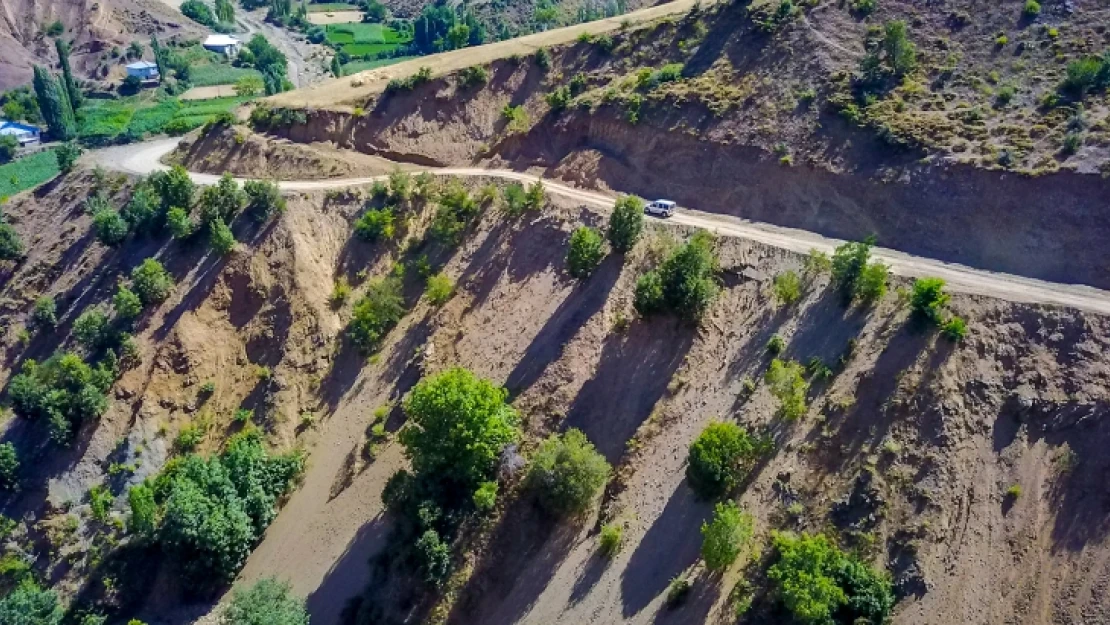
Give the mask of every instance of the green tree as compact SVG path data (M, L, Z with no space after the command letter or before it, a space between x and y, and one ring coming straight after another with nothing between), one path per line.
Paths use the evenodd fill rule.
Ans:
M12 491L18 488L20 464L14 444L10 442L0 443L0 490L7 491Z
M127 221L133 231L149 235L156 234L161 229L164 218L164 212L160 204L160 199L156 190L146 183L136 186L130 199L121 212L122 217Z
M703 539L701 554L709 571L722 571L735 561L743 547L751 537L753 525L752 517L742 512L735 502L730 501L716 504L714 515L711 523L703 523L701 529Z
M875 302L885 294L887 271L886 266L878 262L871 262L871 252L876 240L872 235L861 242L847 242L837 247L832 258L831 267L833 281L848 297L865 302Z
M73 325L73 334L77 341L91 352L95 352L113 343L113 335L106 313L98 307L93 307L84 311L75 321Z
M783 361L776 358L772 362L765 375L765 380L771 393L780 403L779 416L788 420L796 420L805 414L806 408L806 393L809 387L803 376L803 368L799 363L792 361Z
M546 203L546 192L541 178L528 187L525 197L525 207L529 210L539 210L543 208Z
M153 537L157 527L157 520L158 509L153 489L150 484L145 482L129 488L128 495L129 506L131 512L128 523L129 532L147 537Z
M62 38L55 39L55 46L62 72L62 79L70 103L74 111L80 108L83 104L84 98L73 75L70 64L70 50L69 46Z
M593 228L583 226L576 229L571 235L567 255L567 266L570 274L579 279L584 279L590 276L596 269L604 256L604 244L600 232Z
M776 533L773 537L773 543L779 558L768 570L768 577L773 581L786 608L801 622L816 625L833 623L833 617L840 606L847 602L847 596L837 583L832 574L840 562L840 555L835 547L823 535L811 536L799 536L787 533Z
M56 140L67 141L74 137L76 126L73 113L69 106L68 98L56 79L45 68L35 65L33 72L33 83L39 108L47 125L49 134Z
M611 469L609 464L582 432L573 428L560 435L553 435L543 442L533 459L528 477L530 485L537 493L541 502L549 511L559 515L576 515L585 511L607 481Z
M55 328L57 324L57 309L55 299L47 295L42 295L35 302L31 317L32 324L39 330L51 330Z
M186 210L179 207L169 209L166 215L167 226L173 238L180 240L188 238L196 231L196 225Z
M745 429L735 423L727 422L714 422L707 426L691 444L689 449L686 476L690 485L699 496L706 498L720 497L735 488L746 475L758 453L758 444Z
M371 281L364 296L355 304L348 327L348 335L354 344L364 350L373 350L384 336L405 315L405 307L401 292L401 283L396 277L383 277Z
M256 221L260 223L269 219L273 214L285 212L286 206L286 201L275 182L250 180L244 183L243 190L247 198L247 209Z
M332 57L330 65L330 69L334 77L343 77L343 71L342 66L339 59L339 55L335 53Z
M234 6L230 0L215 0L215 15L218 22L230 24L234 23L235 11Z
M0 601L0 623L7 625L59 625L65 612L54 591L41 589L32 579L25 579L19 585Z
M117 287L117 291L113 297L113 309L117 318L126 323L130 323L142 313L143 305L141 300L138 295L126 286L121 284Z
M105 245L112 247L119 246L127 237L129 230L128 224L118 212L110 207L98 211L93 216L93 224L97 239Z
M389 207L384 207L380 209L369 209L354 223L354 231L356 236L368 242L375 242L381 240L391 240L395 234L395 220L393 210Z
M616 202L610 218L607 235L610 243L614 250L623 253L630 251L638 240L642 233L644 220L643 202L640 198L633 196L621 196Z
M146 306L157 305L166 299L172 290L174 285L172 277L155 258L147 258L131 272L132 288Z
M152 35L150 44L155 63L160 76L165 78L169 69L169 65L167 56L167 52L161 45L157 37Z
M221 256L225 256L234 250L237 242L232 231L222 219L216 218L209 222L208 226L209 232L209 244L212 250L217 254Z
M640 315L647 316L661 310L664 302L663 285L658 271L650 271L638 277L634 291L634 307Z
M915 280L911 297L911 309L916 316L930 323L939 325L943 320L943 311L949 299L949 295L944 292L945 281L939 278L923 278Z
M19 147L19 142L13 135L4 135L0 137L0 164L8 163L13 159Z
M0 213L0 261L8 261L17 260L23 256L24 248L21 239L15 229L3 219L3 215Z
M519 438L518 416L506 402L507 391L461 368L453 368L420 381L405 400L404 407L409 423L400 433L400 440L417 475L455 485L465 492L473 492L481 483L489 480L502 449Z
M886 62L895 76L901 77L913 71L916 66L916 47L909 38L908 29L904 21L897 20L885 24L882 46L884 51Z
M180 165L175 165L168 170L154 172L147 178L148 182L161 198L163 209L167 211L175 206L188 212L192 205L195 192L195 185L192 181L186 169Z
M658 271L662 290L663 304L683 317L692 320L700 319L709 308L719 291L715 276L719 264L713 249L713 236L702 229L689 242L679 248L666 259Z
M428 529L420 537L414 545L419 567L424 576L425 581L434 586L440 586L449 578L451 567L451 558L450 545L443 541L434 529Z
M788 306L796 302L801 297L802 287L802 283L798 274L794 271L787 271L776 275L773 281L773 290L775 299L784 305Z
M245 590L239 589L234 592L232 599L220 618L220 625L309 625L309 617L303 601L292 595L290 586L273 578L264 578Z
M78 158L82 152L81 148L75 143L71 141L58 146L54 151L59 168L62 173L69 173L74 167Z
M205 4L199 0L186 0L178 7L181 13L190 19L205 26L211 27L215 25L216 21L210 8Z
M239 185L229 173L225 173L216 184L203 189L200 196L200 215L202 223L208 224L217 219L230 223L235 216L247 201L247 197Z

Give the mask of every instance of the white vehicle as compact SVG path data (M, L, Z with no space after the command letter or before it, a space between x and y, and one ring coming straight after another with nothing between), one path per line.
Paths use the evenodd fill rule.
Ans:
M672 216L676 207L676 203L673 201L660 199L649 203L644 208L645 214L667 218Z

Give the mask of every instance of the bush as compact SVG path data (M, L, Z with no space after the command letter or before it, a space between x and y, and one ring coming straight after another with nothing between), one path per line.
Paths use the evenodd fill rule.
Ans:
M215 25L216 21L209 7L199 0L186 0L179 7L181 13L192 20L205 26L211 27Z
M1033 18L1037 16L1041 13L1042 8L1040 4L1037 0L1026 0L1023 10L1023 15L1030 18Z
M543 506L551 512L560 515L576 515L585 511L608 479L610 467L607 461L581 431L573 428L560 435L553 435L543 442L533 459L528 478L530 486L536 491Z
M469 87L482 85L488 82L489 76L488 72L483 66L472 66L462 69L459 73L459 84L464 87Z
M772 361L771 365L765 375L765 380L772 394L781 404L777 415L788 420L796 420L806 413L806 394L809 386L803 376L803 368L799 363L792 361L784 362L776 358Z
M167 210L176 207L188 211L192 205L195 190L195 186L184 167L180 165L174 165L167 171L157 171L148 176L147 181L158 194L161 199L162 207Z
M621 549L623 540L623 531L621 526L616 524L606 524L602 526L599 537L599 548L602 554L610 558L616 555Z
M802 285L801 280L797 273L793 271L786 271L775 276L773 280L773 288L775 299L782 304L788 306L799 300L801 296Z
M62 173L69 173L74 167L78 158L82 152L81 148L74 142L66 142L54 150L56 160L59 168Z
M273 182L250 180L244 183L243 188L247 198L247 208L257 222L265 222L272 214L285 212L286 202L282 196L277 185Z
M96 352L112 343L112 332L106 314L98 308L90 308L82 313L75 321L73 325L73 334L77 341L89 351Z
M640 198L633 196L621 196L616 202L610 218L607 234L608 239L614 250L623 253L630 251L635 245L642 233L644 220L643 202Z
M507 103L502 110L502 116L507 122L506 127L506 131L511 134L523 132L529 129L530 123L530 119L523 105L512 106Z
M722 496L736 487L749 471L751 464L758 455L756 442L745 429L734 423L726 422L719 422L708 425L691 444L689 449L686 476L690 485L699 496L710 499Z
M451 279L443 273L439 273L428 278L425 292L425 296L430 304L434 306L440 306L446 303L453 296L455 289L455 285Z
M744 545L751 538L753 526L752 516L742 513L735 502L730 501L717 504L711 524L703 522L701 529L703 540L700 553L709 571L722 571L735 561Z
M452 487L463 493L473 493L480 484L490 480L502 449L519 438L517 413L506 402L508 392L462 368L452 368L420 381L404 401L404 411L409 420L408 425L401 430L399 438L417 476L440 483L448 492Z
M156 191L147 184L140 184L135 189L129 201L122 211L121 215L132 231L148 234L155 234L161 229L163 214Z
M12 226L3 220L2 214L0 216L0 261L6 261L17 260L23 256L23 244L18 234Z
M234 250L237 242L232 231L222 219L216 218L209 222L208 228L209 232L209 246L217 255L224 256L228 254Z
M235 591L231 600L220 617L220 625L309 625L309 617L303 600L299 599L292 595L290 586L273 578L264 578L245 590L240 589Z
M832 258L831 267L833 281L847 296L860 301L873 303L885 295L888 268L880 262L870 263L870 255L875 242L874 237L869 237L861 242L847 242L837 247Z
M1102 90L1110 86L1110 52L1106 52L1102 57L1090 56L1072 62L1067 66L1066 75L1059 89L1069 94L1077 100L1083 99L1089 92Z
M719 291L714 275L718 268L716 255L713 250L713 236L705 231L699 231L690 241L673 252L663 263L658 272L661 294L661 305L689 320L699 320L709 308ZM648 298L643 302L648 305L646 310L637 303L637 308L643 315L654 307ZM637 282L637 301L640 301L640 282ZM653 288L652 284L645 284L645 289ZM645 290L645 297L653 295Z
M634 307L640 315L647 316L659 311L663 308L664 299L662 282L658 271L649 271L638 278L634 289Z
M19 473L20 465L17 453L14 444L10 442L0 443L0 490L7 491L12 491L17 489L19 482Z
M31 316L31 322L34 327L40 330L51 330L55 328L57 323L57 314L55 301L52 297L44 295L39 297L36 301Z
M439 534L433 529L427 529L415 543L415 551L419 564L419 568L423 575L425 582L436 587L440 586L449 578L451 567L451 559L450 546L441 540Z
M106 246L115 247L121 244L127 237L129 230L127 223L115 209L107 208L99 211L93 215L93 224L97 239Z
M482 483L474 493L473 500L476 509L483 512L491 510L495 507L498 490L497 482L492 481L488 481Z
M567 255L567 264L569 273L576 278L581 279L588 278L596 269L604 256L603 240L600 232L595 229L583 226L576 229L571 235Z
M24 580L13 590L0 600L0 623L15 625L59 625L64 615L64 610L54 591L42 589L30 578Z
M886 622L895 602L891 583L886 577L859 561L843 553L824 536L795 535L790 533L775 533L772 540L778 556L767 573L784 605L799 622L814 625L836 622L857 625L881 625Z
M348 328L348 335L356 346L367 351L374 349L387 332L404 316L405 308L401 293L401 282L393 276L371 280L366 293L354 306Z
M466 226L478 213L480 208L478 202L470 196L465 187L457 179L451 181L439 195L439 206L430 229L431 235L443 245L454 245L458 243Z
M389 191L392 200L399 203L408 201L412 194L412 178L410 174L399 169L395 169L389 176Z
M179 240L189 238L196 231L196 225L186 210L178 207L170 208L166 216L167 226L173 238Z
M168 297L174 286L174 281L158 260L151 258L147 258L131 272L132 288L145 306L157 305Z
M68 443L74 428L89 420L97 418L106 410L108 403L106 393L114 380L117 372L108 364L102 363L95 368L91 367L78 355L71 353L59 353L40 364L33 360L25 361L20 373L11 378L8 388L8 395L14 410L19 416L29 419L47 418L51 439L60 444Z
M949 295L943 292L945 282L939 278L924 278L915 280L911 298L911 309L914 315L930 323L941 324L943 310L949 299Z
M225 173L215 185L206 187L202 190L200 198L200 216L203 223L208 224L218 219L230 224L234 217L247 201L246 194L240 189L239 185L229 173Z
M0 164L7 163L13 159L19 147L19 141L12 135L2 135L0 138Z
M875 262L869 264L865 267L856 284L855 293L858 300L867 305L874 305L886 294L889 269L886 265L880 262Z
M380 209L370 209L355 222L354 229L356 236L365 241L374 242L381 240L391 240L395 234L394 216L393 209L385 207Z
M953 316L944 323L941 329L943 335L948 339L954 342L960 342L966 337L967 329L965 320L957 316Z
M557 112L566 108L570 103L573 97L570 90L569 86L564 85L556 88L545 96L546 101L552 111Z
M541 70L546 71L551 68L551 53L545 48L541 47L536 50L534 57L536 64Z
M504 188L502 192L502 196L505 212L511 216L517 216L523 213L527 209L526 197L526 193L523 185L516 183L511 183Z
M117 319L125 323L129 323L135 319L141 314L143 307L142 302L138 295L126 286L121 284L117 287L117 291L113 297L112 305Z

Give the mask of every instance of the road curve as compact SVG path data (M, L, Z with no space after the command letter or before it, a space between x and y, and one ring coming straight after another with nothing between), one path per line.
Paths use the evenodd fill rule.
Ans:
M989 296L1015 302L1064 306L1110 315L1110 292L1086 286L1054 283L1008 274L999 273L912 255L886 248L874 248L873 257L889 265L895 275L910 277L938 277L944 279L951 291ZM843 242L810 232L751 221L736 217L684 208L666 222L705 229L721 236L744 238L799 253L815 249L830 253ZM108 148L92 152L85 157L87 161L105 168L132 174L145 175L168 167L160 162L181 140L173 138ZM365 185L388 178L384 176L320 180L283 180L276 183L284 191L307 191ZM548 192L600 208L609 208L614 204L615 194L583 190L545 179L544 184ZM534 182L539 177L510 170L474 168L427 168L429 173L467 177L492 177L526 183ZM214 184L220 177L212 174L190 173L192 180L201 185Z

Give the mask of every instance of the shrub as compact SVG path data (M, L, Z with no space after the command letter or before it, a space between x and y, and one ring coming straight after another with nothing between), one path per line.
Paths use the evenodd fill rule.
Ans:
M599 547L602 554L610 558L616 555L621 549L623 540L623 531L621 526L616 524L606 524L602 526L599 537Z
M530 120L526 111L522 105L513 106L506 104L502 111L502 116L507 122L506 127L506 131L511 134L523 132L529 128L530 124Z
M59 168L62 173L69 173L74 167L78 158L82 152L81 148L75 143L71 141L62 144L54 150L56 160Z
M736 487L746 475L757 454L757 444L746 430L735 423L725 422L718 422L708 425L691 444L689 449L686 476L690 485L699 496L710 499L722 496Z
M173 279L160 263L155 258L147 258L131 272L132 288L146 307L158 304L165 300L174 287Z
M640 315L647 316L659 311L663 308L664 300L662 281L658 271L650 271L638 277L634 291L634 307Z
M945 282L939 278L923 278L915 280L911 297L911 309L916 316L930 323L941 324L943 310L949 299L949 295L943 292Z
M779 355L784 350L786 346L784 338L780 335L774 333L768 341L766 348L767 352L772 355Z
M404 316L405 308L401 293L401 282L393 276L372 280L369 285L366 294L355 304L348 327L348 334L355 345L364 350L372 350L392 327Z
M543 208L547 201L546 192L542 180L538 180L528 186L525 196L525 207L529 210L539 210Z
M592 228L583 226L576 229L571 235L567 255L567 265L569 273L576 278L581 279L588 278L596 269L604 256L603 240L600 232Z
M426 583L437 587L443 584L449 577L451 566L451 555L449 545L442 541L438 533L433 529L427 529L415 543L415 551L421 572Z
M545 95L545 99L552 111L557 112L566 108L573 98L569 86L563 85L556 88L552 91Z
M122 217L129 225L132 231L148 234L154 234L161 228L162 212L159 199L155 190L145 183L136 187L130 199L121 212Z
M126 286L122 285L118 286L112 302L114 312L117 318L125 323L129 323L135 319L141 314L143 307L142 301L137 294Z
M543 442L533 459L528 478L530 486L536 491L543 506L551 512L560 515L576 515L584 512L607 481L610 471L609 464L582 432L573 428L560 435L553 435Z
M508 392L462 368L452 368L420 381L404 401L404 411L410 422L400 433L400 441L417 475L456 488L461 492L473 493L482 482L489 481L502 449L519 438L517 413L506 402Z
M843 553L824 536L795 535L790 533L775 533L772 540L778 556L767 573L784 605L799 622L815 625L836 622L864 625L879 625L886 623L895 601L892 586L888 578L859 561Z
M459 84L464 87L469 87L482 85L488 82L489 76L488 72L483 66L471 66L462 69L459 73Z
M105 245L112 247L118 246L127 238L129 227L127 223L115 209L107 208L99 211L93 215L93 226L98 240Z
M0 623L16 625L60 625L64 614L64 610L54 591L41 589L32 579L28 578L19 583L13 590L0 600Z
M196 226L189 214L186 210L178 207L170 208L166 215L167 225L172 237L179 240L189 238L195 232Z
M523 213L527 209L526 198L526 194L523 185L516 183L511 183L502 190L502 196L505 212L511 216L517 216Z
M483 512L491 510L495 507L498 490L497 482L492 481L488 481L480 484L473 497L473 502L476 509Z
M799 300L801 296L802 285L801 280L797 273L791 270L776 275L773 281L773 288L775 299L784 305L788 306Z
M272 214L284 212L286 205L286 201L282 196L276 183L264 181L249 180L244 183L243 190L247 198L247 208L257 222L265 222Z
M140 484L130 488L128 492L129 507L131 512L128 523L129 531L135 534L152 538L157 526L156 516L158 512L153 490L148 484Z
M1026 0L1023 10L1023 15L1030 18L1033 18L1037 16L1041 13L1042 8L1040 4L1037 0Z
M245 590L240 589L235 591L231 600L220 617L220 625L309 625L309 617L303 600L299 599L292 595L290 586L273 578L264 578Z
M57 321L57 317L56 304L54 298L44 295L36 299L31 316L31 322L38 330L51 330L56 327Z
M215 25L216 21L210 8L205 4L199 0L186 0L180 6L181 13L194 21L206 26L211 27Z
M702 538L701 555L709 571L722 571L735 561L744 545L751 538L753 525L752 516L742 513L735 502L730 501L717 504L711 524L703 522L701 529Z
M666 597L666 604L672 608L682 604L687 599L692 586L690 579L683 574L672 579L668 585Z
M10 442L0 443L0 490L7 491L12 491L18 488L19 481L19 474L20 464L14 444Z
M12 135L4 135L0 137L0 164L7 163L11 161L14 157L16 152L19 147L19 141Z
M199 200L201 221L207 224L219 219L229 224L247 200L246 194L240 189L239 185L229 173L225 173L216 184L203 189Z
M354 230L357 237L369 242L375 242L381 240L391 240L395 234L394 217L393 210L388 207L378 209L370 209L354 223Z
M541 47L536 50L534 57L536 64L541 70L547 71L551 66L551 56L549 51L545 48Z
M866 16L872 14L877 8L877 0L851 0L850 5L852 11L862 16Z
M12 226L3 220L2 215L0 215L0 261L9 261L16 260L22 257L24 248L21 240L18 234Z
M882 299L886 292L889 269L886 265L880 262L875 262L867 265L864 269L857 282L855 290L856 297L865 304L872 305Z
M966 337L967 329L965 320L957 316L951 316L943 325L941 329L944 336L948 339L954 342L960 342Z
M90 308L82 313L75 321L73 325L73 334L78 342L91 352L95 352L112 343L112 332L106 314L98 308Z
M434 306L440 306L446 303L453 296L455 289L455 285L451 279L443 273L438 273L428 278L425 291L425 295L429 302Z
M216 218L209 222L208 226L209 234L209 245L214 252L220 256L224 256L232 252L235 248L237 242L232 231L222 219Z
M431 235L445 245L453 245L458 243L466 226L479 212L479 204L468 192L458 179L451 181L439 195L439 206L430 229Z
M713 249L713 236L705 231L699 231L690 241L673 252L663 263L657 273L662 298L654 300L654 277L644 283L644 308L637 302L636 306L642 315L659 308L659 304L687 319L698 320L708 309L719 291L714 275L717 270L717 259ZM638 281L636 301L640 302L641 285Z
M1086 96L1088 92L1104 89L1110 84L1110 51L1101 57L1089 56L1072 62L1067 66L1066 75L1059 89L1068 93L1076 99L1081 99Z
M885 294L888 270L886 266L878 262L870 263L871 250L875 242L874 237L869 237L861 242L847 242L837 247L832 258L831 269L834 283L851 298L865 302L875 302Z
M771 365L765 375L765 380L772 395L780 401L779 416L788 420L796 420L805 414L806 408L806 393L809 386L803 376L803 368L799 363L792 361L784 362L776 358L772 361Z
M412 180L411 175L399 169L395 169L389 176L389 190L391 198L396 202L403 202L408 201L412 193Z
M607 235L609 241L614 250L623 253L630 251L635 245L642 233L644 220L643 202L640 198L633 196L621 196L616 202L610 218Z
M147 181L160 196L163 208L167 210L173 207L178 207L187 211L192 205L195 186L184 167L180 165L175 165L168 170L155 172L148 176Z

